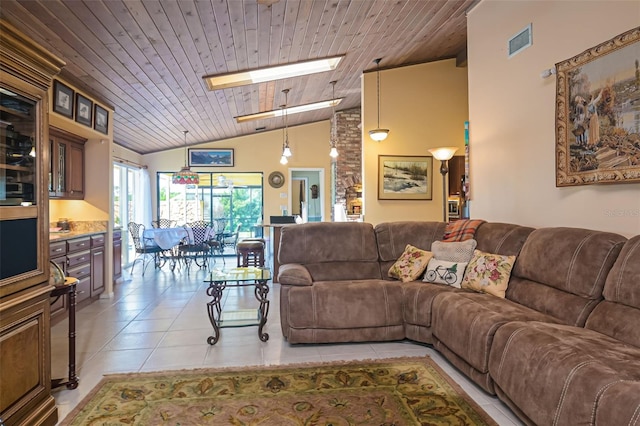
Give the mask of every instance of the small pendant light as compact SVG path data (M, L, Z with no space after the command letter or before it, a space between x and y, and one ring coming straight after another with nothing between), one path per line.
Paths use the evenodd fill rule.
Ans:
M334 159L338 157L339 155L336 145L337 141L337 117L335 111L335 85L337 81L331 81L330 84L332 84L332 117L333 121L331 131L330 150L330 154L329 152L330 157Z
M388 135L390 129L381 129L380 126L380 83L379 64L382 58L379 58L374 60L377 66L377 128L369 131L370 137L375 141L379 142L384 140Z

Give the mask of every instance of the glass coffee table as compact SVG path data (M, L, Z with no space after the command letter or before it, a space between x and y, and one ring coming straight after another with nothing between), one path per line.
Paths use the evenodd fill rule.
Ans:
M209 284L206 293L212 298L207 304L208 315L213 329L213 335L207 338L207 344L214 345L220 339L220 329L226 327L235 327L258 326L258 335L261 341L266 342L269 338L268 333L264 333L263 329L266 323L269 307L269 301L267 297L269 290L267 283L271 276L270 270L266 268L246 267L240 267L221 271L213 270L205 281ZM254 294L260 306L256 309L242 309L222 312L221 302L224 290L229 287L248 287L254 285Z

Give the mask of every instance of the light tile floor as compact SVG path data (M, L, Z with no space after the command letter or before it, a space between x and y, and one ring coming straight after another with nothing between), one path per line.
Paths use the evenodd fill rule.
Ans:
M375 343L305 345L289 345L282 337L279 322L279 284L272 284L269 296L271 303L266 330L271 338L266 342L261 342L257 335L257 327L223 329L218 343L211 347L206 341L212 330L206 311L206 271L192 267L189 274L178 270L172 272L166 267L160 271L148 268L143 278L138 268L133 277L125 273L125 281L116 285L113 298L100 299L77 312L76 364L80 382L76 390L57 389L53 391L60 421L80 402L106 373L133 372L210 367L264 365L429 355L486 411L501 425L518 425L522 424L502 402L486 393L466 378L431 347L407 341ZM68 323L66 319L52 327L52 377L67 377ZM256 303L252 287L246 288L232 288L225 291L224 309L256 307Z

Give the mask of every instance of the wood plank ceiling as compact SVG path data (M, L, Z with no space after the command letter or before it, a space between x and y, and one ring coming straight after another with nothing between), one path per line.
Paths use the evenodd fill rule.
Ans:
M283 89L289 88L288 105L292 106L332 99L330 80L336 80L335 95L344 99L337 110L360 106L360 79L363 72L375 69L374 59L381 58L381 69L463 55L466 48L466 13L478 0L154 0L2 0L0 16L66 61L62 76L97 100L115 108L114 142L142 154L184 146L183 130L189 130L188 145L255 133L257 128L273 129L282 128L282 119L274 118L237 124L234 117L279 108L284 102ZM341 54L346 55L335 71L210 92L207 88L203 76L289 63ZM329 119L331 109L289 115L289 125L295 125Z

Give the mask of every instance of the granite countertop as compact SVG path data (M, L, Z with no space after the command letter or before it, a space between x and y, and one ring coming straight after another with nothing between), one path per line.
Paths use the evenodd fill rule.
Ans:
M49 237L50 235L50 241L56 241L67 240L75 238L101 234L106 234L106 231L70 231L68 232L50 232Z

